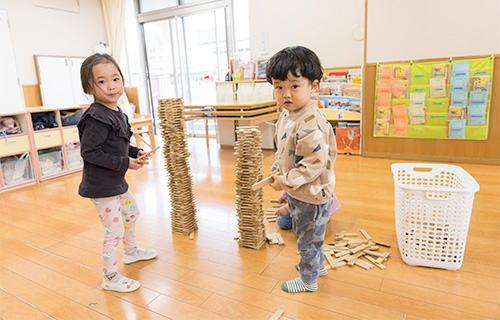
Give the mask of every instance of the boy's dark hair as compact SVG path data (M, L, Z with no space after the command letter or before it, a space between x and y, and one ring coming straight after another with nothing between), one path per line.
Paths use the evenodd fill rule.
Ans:
M92 85L95 85L94 78L92 70L94 66L103 63L112 63L115 65L119 72L123 82L124 80L122 72L118 64L113 57L107 54L95 53L85 59L81 66L80 71L80 75L81 83L84 93L89 94L92 89Z
M266 70L266 80L272 84L272 79L284 81L287 79L289 71L296 77L300 75L308 79L312 82L316 80L320 81L323 76L321 63L317 55L311 50L302 46L291 46L293 47L288 47L281 50L272 56L267 63Z

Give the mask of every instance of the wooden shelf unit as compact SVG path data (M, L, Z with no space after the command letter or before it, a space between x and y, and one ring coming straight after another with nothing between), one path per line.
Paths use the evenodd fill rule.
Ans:
M45 180L81 170L83 166L83 162L80 156L79 137L76 125L63 125L61 111L79 111L83 112L88 106L80 106L71 108L57 109L31 108L27 111L28 117L28 124L30 132L33 138L32 151L37 179L40 182ZM34 130L32 118L32 114L41 112L54 112L56 121L59 125L55 128L50 128L39 130ZM47 167L52 162L53 168ZM44 160L49 157L53 159ZM57 162L60 161L60 166Z
M0 136L0 162L2 162L0 169L0 191L6 190L37 182L36 178L32 146L32 137L30 133L28 122L28 115L26 111L19 112L0 114L0 117L11 117L15 119L19 122L21 128L21 132L13 134L5 135ZM27 158L21 159L24 154Z

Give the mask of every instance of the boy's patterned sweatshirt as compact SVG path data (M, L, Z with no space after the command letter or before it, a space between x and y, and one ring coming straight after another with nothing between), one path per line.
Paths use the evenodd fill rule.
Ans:
M332 127L323 114L315 105L311 103L295 113L289 113L286 109L281 113L276 126L276 136L277 146L276 159L271 172L280 175L279 184L292 197L307 203L318 204L324 204L332 195L335 183L335 177L333 169L337 153L336 142Z

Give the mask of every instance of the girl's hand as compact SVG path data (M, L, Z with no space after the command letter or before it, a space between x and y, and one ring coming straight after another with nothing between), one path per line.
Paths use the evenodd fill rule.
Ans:
M282 188L280 184L279 183L278 179L279 177L275 174L271 173L272 181L269 185L275 190L278 191L282 190Z
M128 168L133 170L137 170L143 167L144 167L144 165L143 160L133 159L135 158L129 158L129 164Z
M281 207L276 211L276 216L286 216L284 215L288 214L287 206L285 205Z
M149 160L150 156L150 154L149 154L143 150L139 150L139 151L137 155L137 159L143 160L145 161Z

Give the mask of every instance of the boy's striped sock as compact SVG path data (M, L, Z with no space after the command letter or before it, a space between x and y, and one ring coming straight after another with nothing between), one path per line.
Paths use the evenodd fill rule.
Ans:
M319 270L319 274L317 275L321 276L325 276L327 275L327 271L326 267L322 267L324 268ZM300 271L299 264L296 264L295 267L298 271Z
M286 282L281 285L282 290L286 292L292 293L303 292L312 292L317 291L318 287L317 283L313 284L307 284L302 281L300 277Z

